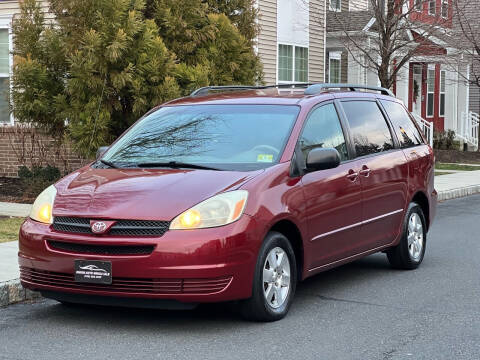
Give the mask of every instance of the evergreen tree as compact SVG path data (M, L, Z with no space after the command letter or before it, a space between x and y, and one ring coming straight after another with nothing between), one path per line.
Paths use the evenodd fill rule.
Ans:
M220 10L228 10L236 20L235 3L230 7L213 7L202 0L149 0L148 14L154 18L159 28L160 33L168 48L174 52L180 62L186 65L178 67L177 78L186 94L195 87L207 85L252 84L261 82L262 70L260 60L254 52L251 39L245 37L237 26L228 19ZM256 29L255 18L251 16L252 26L250 36L254 36Z
M229 20L224 14L211 14L207 17L215 29L215 40L206 42L202 47L198 49L198 54L197 58L202 59L209 69L209 82L220 85L237 84L253 84L260 80L257 76L261 71L259 61L252 48L244 37L239 34L238 30Z
M217 14L203 0L133 0L50 0L50 11L55 17L55 25L47 23L36 0L24 0L21 4L21 13L14 23L14 63L12 81L12 110L17 121L32 123L59 138L68 133L81 154L92 155L98 147L109 143L149 109L170 99L186 94L194 88L211 84L252 84L260 80L261 68L250 42L224 14Z
M238 29L251 46L258 34L259 28L256 22L258 11L254 6L255 0L207 0L210 12L221 14L225 14Z
M11 96L15 120L31 123L56 137L62 137L64 131L65 117L62 107L64 100L63 95L65 91L65 75L67 71L67 65L64 51L55 29L51 25L46 25L44 15L35 0L26 0L21 4L22 10L21 16L13 23L14 44L14 63L12 79L12 89Z

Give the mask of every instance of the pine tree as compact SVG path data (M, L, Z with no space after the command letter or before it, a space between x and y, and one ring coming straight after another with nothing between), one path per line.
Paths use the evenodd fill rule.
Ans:
M137 0L50 0L50 11L55 17L55 24L47 23L36 0L23 0L21 4L21 13L14 23L14 63L12 81L12 108L16 120L34 124L60 139L65 133L71 138L81 155L93 155L98 147L110 143L147 110L168 100L187 93L196 87L212 84L252 84L261 80L261 66L250 42L227 16L217 13L203 0Z
M258 15L258 11L255 6L255 0L207 0L210 12L221 14L225 14L238 29L248 42L252 45L259 31L258 25L256 21Z
M230 2L218 1L215 7L201 0L149 0L148 13L157 23L160 33L168 48L176 54L178 60L185 65L178 67L177 78L186 93L195 87L207 85L250 84L261 82L262 71L260 61L253 49L253 38L256 34L255 12L252 7L249 19L251 20L251 28L245 30L250 38L245 37L237 26L221 10L228 11L230 15L240 23L246 21L247 17L238 17L245 9L236 6L247 6L248 1L238 2L228 6L218 7L220 3L228 4Z
M261 80L257 77L261 71L259 61L248 41L239 33L237 28L230 22L226 15L222 14L210 14L208 16L209 22L215 27L215 40L204 43L202 47L198 49L198 53L197 58L203 59L204 63L208 64L209 74L209 82L217 85L240 84L253 84Z
M180 94L178 85L175 80L175 69L174 56L166 47L158 33L158 29L154 21L145 19L143 13L145 3L141 0L89 0L83 1L53 0L51 8L57 22L56 26L46 24L36 0L25 0L21 6L21 15L13 27L15 56L12 97L14 117L19 121L32 122L54 135L62 135L67 121L66 130L81 154L92 155L98 147L109 143L149 109Z
M14 64L12 80L12 89L11 96L15 120L31 123L56 137L62 137L64 131L65 115L62 110L60 104L64 103L63 96L65 89L65 84L64 80L67 69L66 59L56 31L52 26L45 23L44 15L35 0L25 0L22 4L22 12L20 17L13 23L14 45Z

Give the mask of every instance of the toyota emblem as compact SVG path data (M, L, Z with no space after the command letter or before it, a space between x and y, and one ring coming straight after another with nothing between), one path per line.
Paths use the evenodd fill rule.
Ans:
M93 222L91 225L91 229L93 233L98 233L96 234L103 233L107 230L107 226L104 222L100 221L96 221L98 222Z

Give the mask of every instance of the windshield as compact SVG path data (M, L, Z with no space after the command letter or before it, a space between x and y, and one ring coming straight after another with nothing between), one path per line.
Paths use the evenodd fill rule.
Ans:
M163 107L142 119L111 147L102 160L120 167L138 166L157 167L167 166L172 162L204 166L224 170L236 170L241 171L261 169L272 165L278 162L299 111L298 106L259 105L195 105L187 106Z

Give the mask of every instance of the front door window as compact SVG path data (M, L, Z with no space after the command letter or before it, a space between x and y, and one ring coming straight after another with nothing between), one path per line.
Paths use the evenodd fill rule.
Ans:
M420 65L415 65L413 68L413 83L411 91L412 91L412 112L421 116L422 93L422 66Z

